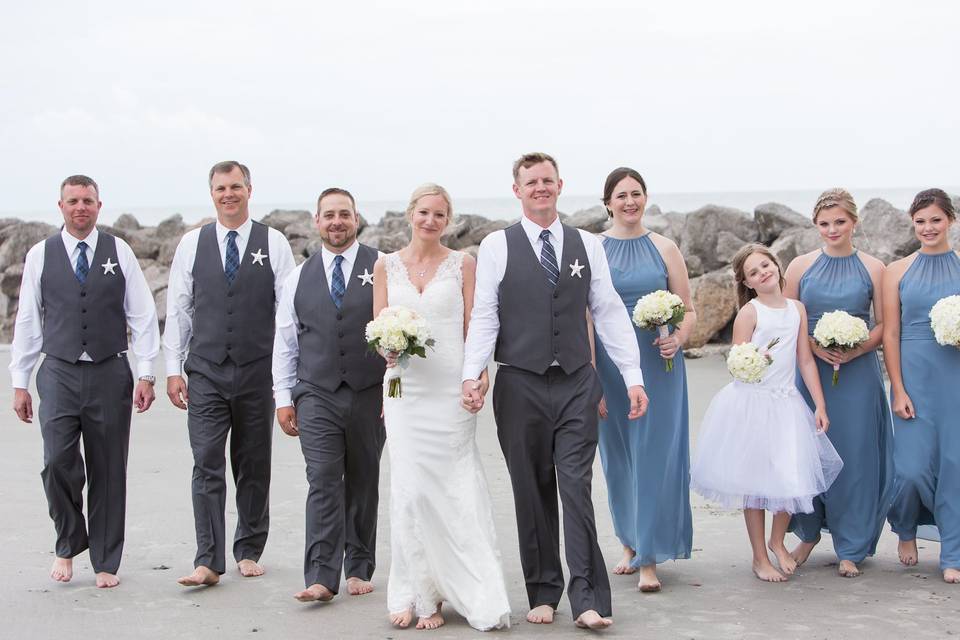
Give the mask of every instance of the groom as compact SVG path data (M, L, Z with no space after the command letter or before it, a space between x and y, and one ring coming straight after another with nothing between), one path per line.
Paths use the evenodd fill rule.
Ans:
M556 203L562 187L555 160L545 153L528 153L515 162L513 191L523 206L521 222L486 236L479 248L475 300L465 347L462 391L464 408L476 413L484 405L477 381L492 352L499 366L493 398L498 435L513 487L522 563L530 608L527 618L530 623L551 623L563 591L563 573L559 555L558 490L562 501L567 564L571 574L567 593L576 626L597 629L611 625L611 594L605 566L597 541L591 493L592 469L598 438L597 405L603 393L591 359L586 313L590 311L598 337L620 370L628 390L631 420L645 413L647 405L635 335L623 302L613 287L602 244L592 235L560 223Z
M285 281L277 315L273 360L274 388L278 421L285 434L300 438L309 486L306 508L305 589L293 595L299 602L330 601L339 590L341 572L345 567L347 590L352 596L373 592L371 580L375 565L379 464L386 436L382 416L382 382L385 370L384 359L366 349L365 328L373 316L373 270L379 251L357 242L359 218L352 195L344 189L328 188L320 196L315 220L322 242L321 250L295 269Z

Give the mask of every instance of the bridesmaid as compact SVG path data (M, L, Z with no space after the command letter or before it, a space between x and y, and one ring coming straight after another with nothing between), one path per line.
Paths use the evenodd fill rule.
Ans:
M617 574L632 574L640 567L639 590L652 593L661 589L655 566L667 560L689 558L692 544L692 522L689 498L689 455L687 385L682 348L697 319L691 304L689 283L685 262L675 242L645 228L642 221L647 199L646 183L637 171L624 167L614 170L605 181L603 200L614 223L601 237L614 284L630 314L639 298L653 290L668 289L679 296L688 310L683 323L664 340L654 331L635 329L640 351L647 394L655 399L645 416L635 420L626 420L629 404L622 378L600 342L596 341L596 362L604 393L600 406L599 449L608 487L609 503L616 533L623 546L623 557L613 570ZM673 372L666 372L664 358L673 358Z
M891 406L894 414L895 498L888 517L893 530L900 538L898 550L901 563L909 567L918 563L916 539L917 525L934 524L938 527L941 541L940 564L944 581L960 584L960 417L960 348L939 345L934 339L928 315L932 306L943 297L960 294L960 257L949 245L948 232L956 217L949 195L939 189L929 189L918 193L909 209L920 250L888 266L883 281L883 297L885 321L883 341L885 360L891 383Z
M857 209L852 196L844 189L831 189L821 194L814 208L813 221L824 242L823 248L795 258L786 269L784 296L801 300L807 308L809 340L816 359L831 425L828 437L844 461L843 470L827 492L814 499L814 513L794 515L790 526L802 542L791 554L798 565L804 563L820 539L821 528L829 529L839 562L838 573L844 577L860 576L858 564L875 551L889 504L893 475L892 461L893 447L892 425L877 351L883 335L882 282L884 267L881 261L854 248L852 238L858 220ZM868 340L858 348L847 352L823 349L811 336L822 313L841 310L870 323L871 306L876 319ZM812 409L813 403L799 375L797 385ZM833 365L841 365L839 385L832 386Z

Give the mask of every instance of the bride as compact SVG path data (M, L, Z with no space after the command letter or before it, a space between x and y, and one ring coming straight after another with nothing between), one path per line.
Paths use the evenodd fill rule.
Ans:
M452 208L448 193L439 185L425 184L413 192L406 212L413 234L407 247L379 258L374 271L374 317L386 306L398 305L413 309L428 322L436 342L425 358L413 357L402 374L402 398L383 398L390 466L391 563L387 599L392 624L406 628L417 615L417 629L434 629L444 624L440 606L445 601L479 630L508 627L510 611L497 544L488 489L475 439L476 417L460 407L463 345L473 301L476 261L471 257L442 246L439 238L450 221ZM396 364L393 354L386 353L388 367Z

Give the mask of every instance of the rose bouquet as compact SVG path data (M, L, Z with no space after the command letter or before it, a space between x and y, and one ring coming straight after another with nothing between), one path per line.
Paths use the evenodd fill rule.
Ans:
M643 329L652 329L656 328L661 338L669 336L669 326L678 326L682 321L686 312L682 299L675 294L665 290L656 290L641 297L636 303L632 317L634 324ZM665 359L665 367L668 372L673 370L673 358Z
M933 305L929 314L931 325L936 341L941 345L948 345L960 348L960 295L952 295L943 298Z
M410 309L400 306L391 306L383 309L374 320L370 321L366 327L366 336L368 347L372 350L396 353L399 367L388 368L388 398L402 398L401 371L407 367L410 356L426 357L426 347L432 347L435 343L428 325L423 318Z
M732 376L737 380L746 383L755 384L760 382L766 370L774 360L768 352L779 342L779 338L775 338L763 349L752 343L743 343L732 346L727 357L727 367Z
M826 349L837 349L843 351L849 351L858 347L869 339L869 330L865 321L842 310L823 313L816 325L813 334L814 339L822 347ZM833 364L832 386L837 385L839 380L839 364Z

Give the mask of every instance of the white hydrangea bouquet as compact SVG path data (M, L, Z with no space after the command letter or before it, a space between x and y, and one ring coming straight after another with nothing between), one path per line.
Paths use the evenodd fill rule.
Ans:
M727 369L735 379L742 382L753 384L759 383L768 367L772 364L773 359L768 352L779 342L780 338L773 338L764 349L750 342L734 345L730 349L727 358Z
M940 345L960 347L960 295L952 295L943 298L933 305L929 314L932 329L936 340Z
M669 336L669 326L678 326L683 320L686 310L681 298L674 293L664 290L656 290L641 297L636 303L632 317L634 324L643 329L652 329L656 328L661 338ZM665 359L665 367L668 372L673 370L673 358Z
M407 367L411 356L426 357L426 347L432 347L435 343L429 326L423 318L408 308L400 306L390 306L383 309L374 320L370 321L366 327L366 338L368 346L371 350L396 353L398 366L388 369L388 398L402 398L401 371Z
M869 330L865 321L842 310L837 310L822 314L815 327L813 337L820 346L826 349L837 349L843 351L849 351L858 347L869 339ZM839 364L833 364L832 386L837 386L839 379Z

